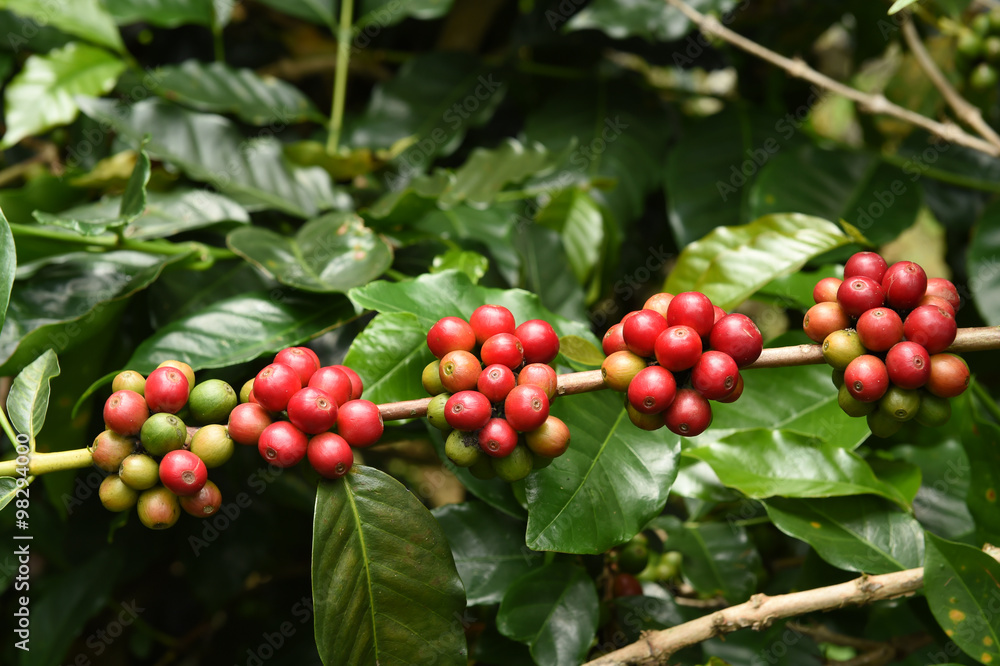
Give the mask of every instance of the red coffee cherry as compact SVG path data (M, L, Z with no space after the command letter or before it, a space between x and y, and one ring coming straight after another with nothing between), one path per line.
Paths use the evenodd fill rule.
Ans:
M967 365L964 360L953 354L935 354L930 357L930 374L925 388L936 396L943 398L956 397L965 391L970 381L970 373Z
M168 452L161 460L159 466L159 477L162 484L176 495L181 496L193 495L202 489L208 478L207 468L204 463L197 455L186 450L181 449Z
M360 399L363 393L363 383L359 375L352 369L344 365L334 365L329 367L338 369L342 372L347 375L351 382L351 394L350 399L355 400Z
M231 438L239 444L256 446L264 429L272 423L272 419L267 411L257 403L243 403L235 408L230 414L227 428Z
M478 379L476 388L481 393L492 403L502 402L510 391L518 384L513 372L509 367L499 364L494 364L486 367L481 373Z
M744 382L742 376L738 374L737 379L737 383L734 389L724 397L716 400L721 403L732 403L738 400L742 395L744 388Z
M844 269L844 277L847 279L858 276L868 277L880 285L887 269L888 265L882 256L874 252L859 252L850 257L846 263Z
M479 447L483 452L492 457L499 458L505 457L513 451L518 442L518 434L510 424L504 418L490 418L479 431L478 436Z
M714 317L713 325L719 322L721 318L725 317L727 314L725 310L718 306L713 305Z
M353 389L351 378L341 367L327 366L318 369L311 377L308 383L309 387L321 390L334 400L338 407L352 399Z
M713 326L709 340L711 348L727 354L742 368L756 361L763 349L763 342L761 333L752 320L743 314L729 314L722 318Z
M955 316L955 310L950 302L939 296L925 294L919 302L918 307L921 306L928 305L941 308L953 317Z
M177 368L166 366L155 370L147 377L144 394L146 403L152 413L166 412L175 413L181 409L187 402L191 387L185 374Z
M803 329L809 338L816 342L821 343L831 332L849 327L851 322L846 312L838 302L822 302L811 307L806 313L803 320Z
M885 364L877 357L870 355L862 355L853 360L844 371L844 381L852 397L862 402L873 402L881 398L888 388L889 381L888 374Z
M602 340L602 348L604 353L609 356L613 353L619 351L624 351L628 349L623 336L623 323L616 323L607 330Z
M882 288L888 305L898 310L909 310L915 308L926 291L927 285L927 278L925 272L918 264L908 261L902 261L894 264L887 269L882 281Z
M514 334L522 344L525 363L548 363L555 359L559 350L559 337L550 324L542 320L535 319L526 321L517 327Z
M642 595L643 591L641 583L634 575L626 573L619 573L615 575L613 582L613 593L616 598L620 597L637 596Z
M620 351L610 355L603 361L601 369L605 385L610 389L621 392L625 392L634 376L647 365L646 360L628 351Z
M943 278L928 278L925 292L925 296L935 296L946 300L952 307L952 316L960 309L961 300L956 287L951 281Z
M439 376L442 384L447 392L454 393L475 388L482 370L482 366L478 358L470 352L457 350L447 353L441 360L439 368Z
M316 355L305 347L291 347L279 351L275 357L273 362L285 365L294 370L299 377L302 386L306 386L312 376L319 368L320 364Z
M630 351L640 356L651 358L654 354L654 348L656 340L660 333L667 329L667 323L663 316L652 310L639 310L623 324L623 338Z
M294 466L305 456L308 440L307 435L287 421L277 421L266 427L259 437L258 444L258 450L262 458L277 467L286 468Z
M114 393L107 399L103 411L103 418L108 429L120 435L127 436L135 436L139 434L143 425L150 415L145 399L137 393L127 390L122 390Z
M663 367L673 372L680 372L691 368L701 356L703 347L702 339L694 329L688 326L681 325L669 327L658 336L654 346L654 351L657 362Z
M373 445L380 439L384 431L384 423L381 413L376 404L368 400L356 399L347 402L339 408L337 420L337 431L352 447L361 448Z
M856 327L859 338L863 346L870 351L885 351L889 349L903 338L903 322L894 310L883 307L879 307L866 311L859 317Z
M445 403L445 419L449 426L457 430L471 432L483 427L492 415L492 406L487 397L478 391L464 390L453 394Z
M738 368L734 360L727 354L717 351L709 351L704 353L691 370L691 380L693 388L706 398L715 400L725 397L737 386Z
M480 354L483 364L488 365L500 364L513 370L521 366L524 361L524 352L521 341L511 333L500 333L490 337L484 342Z
M321 433L311 438L308 443L306 452L310 465L321 475L329 479L336 479L345 475L351 468L353 464L353 452L347 441L339 435L332 433Z
M272 412L279 412L285 409L291 396L303 387L298 374L286 365L280 364L271 364L262 369L255 378L253 392L256 401L265 409Z
M491 337L500 333L514 334L515 328L515 319L513 314L505 307L498 305L487 304L478 307L469 318L469 322L473 330L477 344L482 345Z
M880 285L872 279L862 276L856 276L845 280L838 290L838 302L848 316L857 318L866 311L883 305L885 300L884 294Z
M835 302L837 299L837 292L843 281L839 278L833 277L826 277L818 281L813 290L813 298L816 303L827 302Z
M524 434L526 443L532 453L543 458L554 458L564 454L569 445L571 437L568 427L562 420L554 416L550 415L541 426Z
M925 347L929 354L935 354L943 351L953 343L957 333L957 325L954 318L942 308L927 305L917 307L908 315L904 324L904 330L907 340L916 342Z
M533 430L541 426L549 415L549 401L544 391L538 386L528 384L515 387L507 396L504 403L504 413L507 421L516 431L525 432Z
M663 413L664 423L670 431L680 436L691 437L701 434L708 428L712 420L712 411L708 400L695 390L689 389L679 389L673 402Z
M924 347L916 342L904 341L896 344L888 351L885 362L889 379L894 384L904 389L915 389L924 386L930 377L930 356Z
M218 512L221 507L222 501L221 492L218 487L214 482L207 480L205 484L197 493L187 496L179 497L179 502L182 509L190 515L200 518L206 518Z
M558 387L558 377L556 372L551 366L544 364L536 363L525 366L520 372L517 377L517 385L529 384L541 387L551 403L557 395Z
M676 382L670 371L658 366L650 366L640 371L629 384L627 394L628 400L635 409L644 414L654 414L664 411L674 400L676 393Z
M645 302L642 309L647 310L651 310L657 312L666 320L669 303L673 300L673 295L667 292L660 292L649 297Z
M470 324L461 318L453 316L448 316L438 320L429 330L427 336L427 346L435 357L441 358L449 352L458 350L465 351L471 351L475 348L476 342L475 332Z
M324 392L316 388L306 387L295 393L288 402L287 411L289 421L299 429L308 434L315 435L329 430L337 423L338 407L334 400Z
M688 326L694 329L699 336L708 336L715 321L715 311L710 299L700 292L683 292L674 296L668 308L667 320L668 326Z

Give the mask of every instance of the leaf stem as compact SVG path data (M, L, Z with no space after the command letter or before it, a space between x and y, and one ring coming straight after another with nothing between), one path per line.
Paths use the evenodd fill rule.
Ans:
M30 455L28 468L30 475L35 476L52 472L89 467L93 462L91 451L87 448L66 451L45 453L36 452ZM0 477L4 476L11 477L16 475L18 466L16 460L0 461Z
M192 254L215 260L233 259L237 256L231 251L224 248L217 248L199 242L176 243L164 240L140 241L121 239L113 235L106 235L89 237L70 232L15 223L10 223L12 235L28 236L80 245L110 249L130 250L153 254L170 255Z
M973 381L972 386L973 392L979 399L989 413L1000 423L1000 408L983 386L977 381Z
M0 405L0 427L8 438L13 447L17 440L16 434L3 407Z
M330 124L327 145L327 152L332 155L336 154L338 150L343 121L343 116L346 97L346 91L351 45L351 29L353 22L353 0L341 0L340 23L337 38L338 46Z

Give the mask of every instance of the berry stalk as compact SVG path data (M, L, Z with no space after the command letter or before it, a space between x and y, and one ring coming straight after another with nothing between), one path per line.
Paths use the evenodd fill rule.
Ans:
M36 452L30 456L29 466L29 475L36 476L57 471L90 467L93 463L91 451L87 448L74 450L48 453ZM17 465L16 460L0 461L0 477L14 477L17 473Z

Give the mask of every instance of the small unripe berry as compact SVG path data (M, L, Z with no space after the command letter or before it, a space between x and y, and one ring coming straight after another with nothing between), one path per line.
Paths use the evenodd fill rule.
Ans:
M969 369L964 360L953 354L943 353L930 356L930 374L925 388L930 392L938 397L947 398L955 397L964 392L969 385L970 379Z
M218 424L211 424L201 428L193 435L189 448L190 452L199 457L209 469L221 466L231 458L235 449L235 444L226 427Z
M709 340L711 348L729 355L737 364L741 368L751 364L759 358L763 348L762 336L758 328L750 318L742 314L730 314L725 316L713 325Z
M182 509L190 515L200 518L205 518L213 515L218 512L221 507L222 501L222 497L221 492L216 484L208 479L205 484L197 493L187 496L179 497L179 502Z
M848 328L850 324L850 318L838 302L822 302L811 307L806 313L803 320L803 330L809 338L816 342L822 342L832 331Z
M857 318L867 310L883 306L885 298L882 288L878 282L863 276L856 276L845 280L838 290L838 302L848 316Z
M156 413L164 412L173 414L181 410L186 404L189 398L190 388L194 385L188 383L188 379L182 371L174 367L166 366L154 370L147 378L145 388L145 397L151 412Z
M478 432L478 443L481 450L486 454L492 457L504 457L510 455L517 444L518 435L514 428L504 418L490 418Z
M124 483L115 473L104 478L100 485L99 492L100 501L104 507L110 511L117 512L128 510L137 503L139 495L137 491Z
M623 338L629 350L639 356L649 358L653 357L656 338L667 329L667 323L665 318L657 312L650 310L640 310L623 323Z
M890 437L901 429L903 423L879 409L876 409L866 416L868 426L874 436L882 438Z
M524 361L524 354L523 347L519 339L512 334L506 333L498 333L485 341L482 345L480 356L484 365L503 365L513 370L521 366Z
M829 334L823 341L821 348L825 361L832 367L838 370L844 370L852 360L866 353L866 349L862 344L857 331L849 329L838 329Z
M108 472L116 472L124 459L134 452L135 446L134 440L110 430L105 430L95 438L90 448L93 462L99 468Z
M378 442L384 431L384 423L380 410L376 404L367 400L359 399L347 402L340 408L337 419L337 432L353 447L362 448L370 446Z
M874 252L859 252L851 256L846 263L844 269L844 277L847 279L858 276L868 277L880 285L888 267L887 263L882 256Z
M657 312L666 320L669 305L673 298L673 294L666 292L661 292L651 295L645 302L642 309L647 310L651 310Z
M838 404L845 413L852 417L860 417L868 415L877 408L878 403L874 402L861 402L852 396L846 385L842 385L838 392Z
M257 446L261 433L273 422L268 412L258 404L252 403L245 403L238 406L231 412L228 424L228 432L234 441L240 444L250 446Z
M924 386L930 377L930 356L923 346L915 342L906 341L895 344L887 353L885 361L889 378L892 383L905 389L915 389Z
M551 403L556 398L558 391L558 376L555 370L550 366L545 364L536 363L525 366L517 376L517 385L529 384L538 386L542 388Z
M307 450L307 456L311 465L319 474L329 479L336 479L345 475L352 467L354 458L352 449L346 439L334 433L321 433L311 438L308 443Z
M646 367L646 360L629 351L614 352L603 361L601 369L605 385L610 389L621 392L625 392L633 377L641 370Z
M667 315L667 322L670 327L682 325L692 327L700 337L708 336L715 321L715 311L710 299L700 292L683 292L674 296L669 305Z
M468 432L454 429L448 436L445 443L445 451L446 455L452 463L459 467L469 467L475 464L482 456L483 451L480 447L478 432Z
M624 340L623 333L623 324L617 323L609 328L602 339L602 351L608 356L618 351L626 351L628 348Z
M467 468L472 476L481 480L488 480L496 478L497 474L493 467L491 457L483 455L474 463Z
M549 402L545 393L540 387L532 385L521 385L514 388L507 396L504 403L504 413L507 421L516 431L523 432L533 430L541 426L549 414Z
M862 402L873 402L879 399L885 394L889 383L887 370L883 362L877 357L870 355L863 355L851 361L845 370L844 380L850 394L856 399Z
M957 333L957 326L954 318L942 308L931 306L919 306L908 315L903 327L907 340L919 343L932 355L943 351L953 343Z
M140 373L132 370L126 370L117 374L112 383L112 390L115 392L122 390L130 390L140 395L144 395L145 379Z
M308 437L289 422L283 421L277 421L264 429L260 436L258 443L258 450L262 458L276 467L286 468L294 466L305 456L308 442Z
M429 403L427 409L427 419L430 424L440 430L447 431L452 429L445 417L445 410L447 402L453 395L447 392L434 396Z
M429 330L427 336L427 345L434 356L440 359L448 353L456 350L472 352L476 345L476 338L475 333L471 325L463 319L449 315L437 321Z
M862 344L866 349L877 352L886 351L902 339L903 335L903 322L899 316L894 310L883 307L877 307L866 311L859 317L856 328Z
M424 388L430 395L437 395L446 391L441 381L439 372L440 360L435 360L424 367L421 376L421 381Z
M509 483L520 480L528 476L533 468L533 454L526 446L516 446L505 457L491 457L490 461L499 478Z
M567 450L571 439L570 430L562 420L557 417L550 415L541 426L524 434L527 445L536 457L553 458L560 456Z
M189 395L189 408L194 421L201 424L216 424L226 422L230 413L239 403L238 397L232 386L222 380L212 379L196 385Z
M894 264L887 269L882 281L882 289L885 295L885 299L889 306L899 310L907 310L915 308L926 291L927 283L926 274L918 264L908 261L902 261Z
M125 484L136 490L144 490L154 487L159 481L159 464L149 455L141 453L135 453L125 458L122 462L118 471L118 475Z
M671 372L660 366L650 366L640 371L633 379L628 386L627 395L629 403L638 411L645 414L654 414L664 411L672 402L676 394L676 382Z
M663 414L665 424L671 432L684 437L692 437L700 434L708 428L712 421L712 411L708 400L695 390L689 389L680 389L671 405Z
M826 277L818 281L813 290L814 303L829 302L836 302L838 290L843 281L839 278L833 277Z
M499 305L488 304L477 307L469 318L469 323L474 332L476 343L482 345L491 337L500 333L514 334L515 328L515 319L512 313L506 308Z
M351 400L354 390L350 376L344 371L343 367L325 366L317 370L309 380L308 386L323 391L336 403L338 407Z
M945 424L950 420L952 412L951 406L949 400L932 394L927 391L921 391L921 401L920 408L916 415L915 420L922 425L926 427L938 427Z
M187 380L189 388L194 386L196 382L195 378L195 374L191 366L187 363L175 360L168 360L159 364L157 369L166 368L173 368L179 370Z
M205 484L208 478L207 468L204 462L192 452L184 450L175 450L167 453L160 462L159 469L160 482L177 496L184 496L196 494Z
M241 388L239 396L241 404L250 402L250 396L252 392L254 379L252 378L244 383Z
M273 363L283 364L292 369L298 375L301 386L306 386L312 376L319 368L320 364L316 355L306 348L302 347L292 347L280 350L275 357Z
M104 406L103 415L106 426L111 430L123 436L133 436L138 434L149 415L149 410L146 402L142 396L132 391L122 390L114 393L109 397Z
M492 407L488 399L479 391L465 390L456 393L449 398L445 406L445 418L449 426L458 430L467 431L473 431L483 427L492 415Z
M904 389L891 384L884 396L879 401L878 405L882 411L899 421L906 421L915 417L920 407L920 392L916 390Z
M363 381L356 371L345 365L333 365L332 368L338 369L348 377L351 383L351 389L350 400L357 400L361 398L363 393Z
M287 366L282 364L272 363L261 370L255 378L253 392L258 403L265 409L271 412L280 412L286 408L289 400L294 394L302 388L302 383L297 373Z
M654 347L654 351L657 362L664 368L673 372L680 372L690 369L701 356L703 348L702 339L693 328L686 326L671 326L661 333L657 339Z
M559 337L550 324L541 319L532 319L524 322L517 327L514 334L522 344L525 363L548 363L555 359L559 351Z
M650 431L656 430L664 426L664 416L662 412L649 414L638 411L628 400L625 404L627 416L633 425L643 430Z
M493 364L486 367L480 374L476 388L481 393L492 403L501 403L507 395L518 383L513 372L509 367L499 364Z
M140 434L140 442L147 452L155 456L161 456L175 450L180 449L185 445L188 435L187 428L183 421L175 415L165 412L152 415L143 425Z
M716 400L726 396L737 386L738 368L734 360L727 354L717 351L709 351L704 353L692 369L691 380L693 388L706 398Z
M338 408L333 399L324 392L316 388L306 387L296 392L289 401L287 407L288 419L293 425L307 434L314 435L330 430L337 423L338 415Z
M143 491L139 496L137 506L137 513L140 520L148 529L166 529L173 526L179 518L181 509L176 495L162 485L151 489Z

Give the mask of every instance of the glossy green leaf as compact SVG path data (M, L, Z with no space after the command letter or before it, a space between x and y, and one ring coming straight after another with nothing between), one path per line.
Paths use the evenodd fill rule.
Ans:
M746 601L757 588L763 573L760 556L750 539L744 527L726 522L703 523L695 527L686 527L676 518L667 516L655 519L650 525L666 530L667 538L664 544L664 550L675 550L683 553L682 571L685 577L699 593L709 596L722 596L731 604Z
M343 363L356 371L364 382L365 398L376 403L384 403L411 400L426 394L421 381L421 373L424 367L434 359L426 344L427 332L415 315L405 313L390 313L377 315L353 341Z
M547 467L532 474L525 482L529 515L526 542L532 549L579 553L600 553L631 538L663 509L678 466L679 439L664 429L652 432L637 429L628 419L620 397L609 390L560 398L553 403L550 411L570 426L571 440L568 450Z
M468 606L499 603L513 582L522 575L542 565L543 555L527 548L524 543L525 523L498 512L483 503L465 503L444 506L431 511L441 525L451 547L457 568L465 587Z
M743 226L718 228L683 250L663 289L668 292L701 291L711 298L713 303L725 309L733 308L771 280L798 270L813 257L851 242L849 237L830 221L799 214L768 215Z
M242 294L278 288L277 283L264 277L246 261L220 262L203 271L185 271L169 272L152 286L149 311L151 323L154 328L160 328L171 322L194 314L206 307L219 301Z
M977 309L985 321L991 325L1000 325L1000 270L997 270L997 254L996 249L1000 244L1000 202L994 202L985 208L974 230L967 254L969 281L969 287L972 292Z
M623 39L633 35L641 36L650 41L675 41L696 28L678 9L658 0L637 0L625 3L614 0L595 0L571 18L567 24L569 30L599 29L614 39ZM727 12L736 4L735 0L695 0L689 3L700 11L716 14ZM550 27L555 27L550 17Z
M597 347L589 341L577 336L572 335L560 338L560 352L564 358L570 361L590 366L600 366L606 358L601 348Z
M17 477L0 477L0 511L2 511L15 497L17 493Z
M268 5L281 12L319 24L334 28L337 4L336 0L261 0L262 4Z
M927 440L913 445L898 445L890 451L898 458L919 466L922 474L922 483L913 502L914 516L925 529L943 538L954 540L966 540L975 532L975 524L966 501L972 470L958 432L943 434L939 430L951 430L946 427L942 429L927 429ZM971 418L958 413L958 405L955 405L952 419L956 422L961 422L963 418Z
M455 249L451 249L442 254L435 256L428 272L435 273L450 270L458 270L466 274L473 283L478 283L486 274L489 268L489 259L478 252Z
M143 213L147 202L147 193L146 189L151 176L151 164L150 159L145 149L147 138L143 138L139 148L135 166L123 193L120 205L119 216L129 223Z
M147 151L152 157L174 163L193 179L206 182L241 202L277 209L301 217L311 217L321 210L349 205L344 196L337 194L327 173L319 167L301 168L290 165L283 156L280 142L273 137L261 137L248 142L233 123L222 116L192 112L158 99L145 100L126 108L119 108L113 100L80 98L81 111L95 120L106 123L131 141L138 142L149 130L153 132Z
M777 304L788 309L796 309L804 312L814 305L813 290L816 284L825 277L832 277L843 278L843 266L827 264L814 271L801 271L789 274L771 281L757 292L757 297L767 301L769 296L774 299Z
M896 0L890 7L887 14L892 15L919 1L920 0Z
M392 263L392 250L386 242L364 225L363 220L353 213L332 213L312 220L302 226L293 238L256 226L243 227L228 234L227 243L232 250L282 283L303 290L322 293L343 292L367 283L381 275Z
M162 67L155 72L158 82L156 92L167 99L201 111L224 114L233 114L245 122L256 125L272 125L275 130L290 124L311 120L322 122L323 118L308 98L294 86L272 77L262 77L250 69L237 69L220 62L206 63L195 60L189 60L179 65Z
M752 498L761 499L772 497L828 497L865 494L879 495L905 507L907 501L895 488L879 480L865 461L854 453L816 438L786 430L756 429L733 434L717 442L683 451L685 455L707 462L725 485L735 488Z
M536 215L535 222L558 231L562 239L568 261L578 282L583 285L590 279L602 260L605 233L603 217L597 204L589 194L576 189L560 192Z
M4 104L6 123L6 131L0 146L9 148L25 137L42 133L49 129L72 122L79 112L76 95L101 95L111 90L126 64L115 56L100 48L75 42L44 55L30 55L23 68L6 87Z
M361 18L356 22L356 27L374 24L384 27L393 25L408 17L424 20L439 18L447 14L452 6L454 0L411 0L401 3L390 0L362 0L359 4L358 14Z
M780 620L775 622L766 629L734 632L700 643L704 657L697 662L706 666L721 666L747 664L753 664L761 659L770 666L803 666L807 664L821 664L826 660L834 659L831 644L824 645L822 649L812 637L794 628L794 621L785 622Z
M339 480L321 482L317 493L313 535L312 578L316 645L324 664L440 664L466 666L466 642L461 619L465 603L463 588L442 528L426 508L401 483L376 469L356 465L349 474Z
M527 644L536 663L554 666L575 666L582 663L596 631L599 611L597 595L593 581L582 568L575 565L553 563L523 576L513 583L501 603L496 622L499 630L505 636Z
M775 155L762 169L751 191L750 214L752 219L771 214L795 212L831 220L844 219L853 225L875 245L882 245L894 239L915 222L921 202L920 188L915 179L898 168L885 163L875 154L837 150L823 150L813 145L807 145L798 150Z
M638 595L616 598L614 602L614 609L618 625L622 630L625 640L614 647L620 647L639 640L642 632L669 628L687 621L685 610L677 604L670 595L656 596Z
M234 296L214 303L195 313L174 321L159 329L138 347L124 366L146 374L165 360L174 359L189 363L194 369L221 368L252 360L262 355L275 352L285 347L297 345L352 320L356 314L347 299L337 296L316 296L284 292L280 290L268 290Z
M59 29L52 25L40 23L31 17L15 13L9 10L0 10L0 34L8 35L7 44L10 49L25 49L34 53L46 53L51 50L65 45L74 40L73 36ZM17 62L12 59L11 66ZM0 8L4 3L0 2Z
M67 33L120 52L126 51L119 32L112 17L102 5L101 0L75 0L54 4L46 0L0 0L0 9L9 9L16 13L36 20L39 24L52 26Z
M515 246L520 254L523 276L520 284L537 294L546 307L570 319L582 320L586 319L585 296L570 267L570 260L559 233L537 224L531 224L520 229L515 241Z
M15 377L7 397L6 406L11 423L18 433L29 436L33 448L36 437L44 425L49 406L50 380L60 374L58 358L52 350L48 349L26 367Z
M820 499L794 499L774 498L765 502L769 518L784 533L808 543L824 560L841 569L870 574L882 574L922 566L924 545L923 530L914 518L883 499L870 496L857 496Z
M1000 656L1000 615L996 611L1000 565L994 557L972 546L950 542L927 533L924 567L924 592L932 613L948 637L970 656L984 664L995 662Z
M522 261L514 247L515 219L512 207L508 205L495 204L481 211L462 203L447 210L438 209L435 205L433 211L422 210L411 217L399 218L408 208L398 207L390 217L379 222L379 228L383 228L384 223L394 220L418 231L447 238L461 243L464 249L476 250L489 257L494 267L510 284L518 284Z
M17 259L14 240L7 220L4 214L0 209L0 330L3 329L12 287L15 279Z
M103 0L107 9L119 25L127 25L142 22L161 27L171 28L186 24L211 25L213 18L212 3L204 0Z
M961 420L958 425L963 446L971 469L966 500L968 509L975 521L978 536L983 541L988 540L995 543L1000 540L1000 511L998 511L998 496L1000 490L1000 428L995 423L970 414L966 418ZM952 400L957 403L970 400L967 395Z

